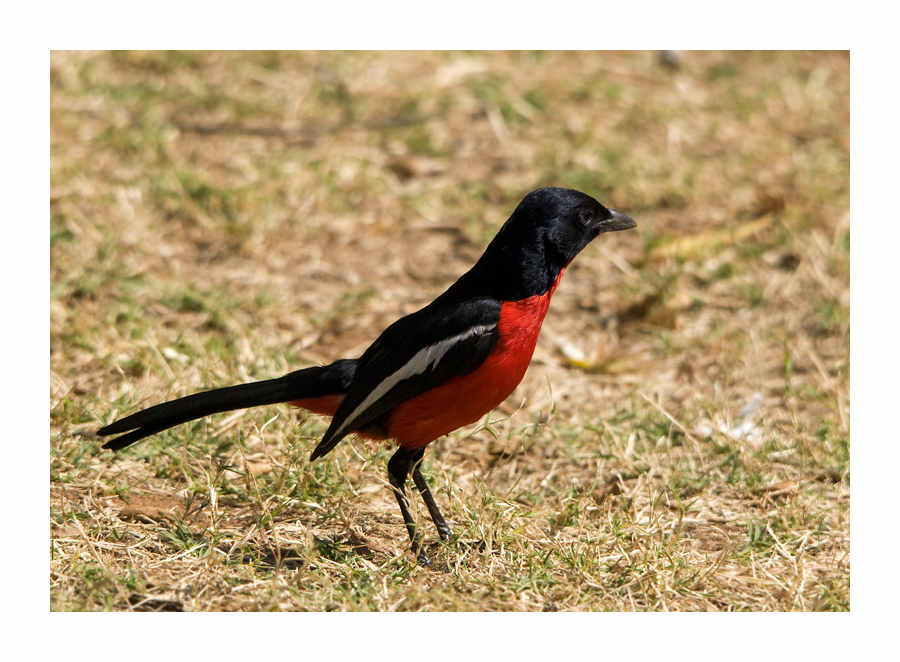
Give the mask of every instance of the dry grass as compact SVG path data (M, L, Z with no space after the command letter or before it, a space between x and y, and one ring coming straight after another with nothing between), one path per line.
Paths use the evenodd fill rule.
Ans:
M680 71L665 70L651 53L54 53L51 58L51 609L61 610L848 610L849 596L849 58L847 53L709 53L689 53ZM430 545L436 568L417 567L408 556L405 530L383 476L387 452L345 442L325 461L307 463L324 423L285 407L223 415L171 430L118 455L100 450L98 440L81 435L132 409L206 388L271 377L302 366L357 355L389 322L427 303L468 267L525 193L544 184L579 188L638 220L638 230L603 237L576 259L557 292L527 379L490 422L437 441L425 460L438 500L460 532L460 544ZM464 544L484 540L485 552Z

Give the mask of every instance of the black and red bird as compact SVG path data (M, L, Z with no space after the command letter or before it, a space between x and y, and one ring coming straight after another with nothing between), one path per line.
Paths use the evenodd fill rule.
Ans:
M324 456L349 434L372 440L393 440L399 447L388 463L388 474L419 561L427 563L405 493L405 485L410 472L443 541L449 540L452 534L419 468L426 446L439 437L479 420L504 401L520 383L530 362L552 296L571 260L601 233L635 228L636 222L628 216L608 209L583 192L559 188L542 188L527 194L473 267L429 305L392 323L358 359L341 359L329 365L302 369L280 378L202 392L148 408L99 429L99 436L122 434L106 443L103 448L118 450L165 429L212 414L256 406L287 403L333 419L310 460Z

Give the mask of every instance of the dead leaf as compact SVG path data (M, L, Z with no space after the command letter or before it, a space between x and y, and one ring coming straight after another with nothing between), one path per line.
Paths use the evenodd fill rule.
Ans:
M757 490L757 494L765 494L771 497L774 496L780 496L796 492L798 485L798 481L784 481L772 484L771 484Z
M729 228L692 235L680 237L652 249L647 255L647 261L653 262L676 256L686 259L694 257L698 254L712 247L730 245L747 238L771 225L776 217L775 212L770 212L762 217L744 224L735 229Z
M143 506L131 504L133 505L127 505L121 510L119 515L121 519L149 523L156 523L160 521L175 521L175 514L173 510L154 506Z
M267 474L272 471L272 465L268 463L262 462L247 462L246 468L252 475L257 476Z
M432 177L441 174L446 168L446 164L439 159L417 156L398 157L387 164L387 169L394 173L402 182L414 177Z

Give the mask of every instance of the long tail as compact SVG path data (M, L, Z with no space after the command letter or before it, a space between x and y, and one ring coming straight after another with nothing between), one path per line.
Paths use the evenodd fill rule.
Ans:
M305 408L322 413L333 414L340 400L346 393L355 375L358 363L356 359L344 359L327 366L312 367L293 372L279 378L229 387L198 393L154 406L121 419L98 430L96 434L103 436L126 433L103 444L105 449L119 450L147 437L174 426L212 414L258 406L289 402L304 407L306 402L313 403ZM330 399L334 404L326 404Z

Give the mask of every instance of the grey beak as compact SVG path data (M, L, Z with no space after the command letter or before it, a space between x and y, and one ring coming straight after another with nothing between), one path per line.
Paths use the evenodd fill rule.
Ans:
M600 233L610 232L630 229L636 227L636 222L630 217L617 211L610 209L611 218L600 223L599 226Z

